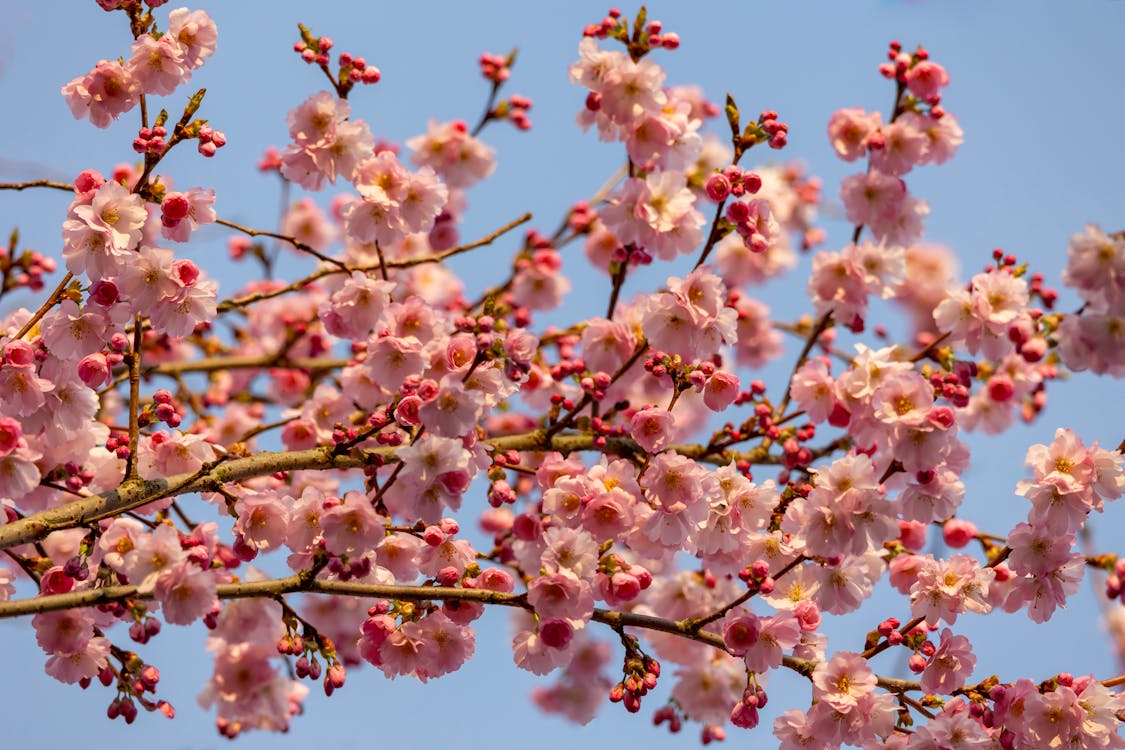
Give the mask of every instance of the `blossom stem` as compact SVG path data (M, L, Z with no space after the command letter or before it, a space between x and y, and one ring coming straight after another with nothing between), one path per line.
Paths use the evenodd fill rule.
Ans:
M20 340L33 328L45 314L59 302L69 283L73 278L73 274L68 272L45 302L40 307L13 338L13 340Z

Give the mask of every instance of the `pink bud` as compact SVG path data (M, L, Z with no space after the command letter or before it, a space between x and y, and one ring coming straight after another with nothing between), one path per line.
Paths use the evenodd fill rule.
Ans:
M705 182L705 190L709 198L715 202L720 202L730 195L731 188L731 184L727 177L721 173L714 173Z
M957 549L962 548L971 542L978 535L978 528L970 521L954 518L947 521L943 527L943 536L946 544L953 548Z
M169 219L176 221L186 218L190 212L191 208L191 203L183 193L173 192L166 195L161 205L162 214Z
M80 380L90 388L96 389L109 380L110 369L105 353L97 352L84 357L78 364L78 375Z

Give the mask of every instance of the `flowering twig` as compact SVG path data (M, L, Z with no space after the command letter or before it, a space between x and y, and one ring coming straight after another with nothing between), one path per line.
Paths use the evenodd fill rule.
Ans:
M44 315L59 302L69 283L73 278L73 274L68 272L60 282L56 288L48 298L32 316L12 339L19 340L29 333Z

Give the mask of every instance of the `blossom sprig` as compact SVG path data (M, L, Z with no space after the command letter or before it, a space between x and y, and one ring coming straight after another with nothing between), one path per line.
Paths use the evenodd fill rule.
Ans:
M598 23L586 25L582 36L602 39L610 38L623 42L632 60L636 62L655 49L675 50L679 47L680 39L677 33L664 30L661 22L648 20L646 6L641 6L633 20L631 32L629 19L617 8L611 8L603 19Z
M479 59L482 76L491 83L483 113L470 132L475 138L488 123L495 121L508 121L519 130L526 131L531 129L531 121L526 114L533 106L531 98L521 95L515 94L501 100L498 95L509 78L518 55L518 48L513 48L506 56L483 52Z
M377 83L383 78L380 69L367 63L366 59L347 52L340 52L337 56L337 69L334 74L330 66L331 58L329 53L335 45L333 40L326 36L315 36L307 26L298 24L301 39L294 43L293 50L305 63L318 66L333 85L336 95L342 100L346 100L349 94L356 84L372 85Z

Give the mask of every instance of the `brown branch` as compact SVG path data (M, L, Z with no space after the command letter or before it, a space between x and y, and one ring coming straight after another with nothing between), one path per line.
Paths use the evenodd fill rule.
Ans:
M37 180L18 183L0 183L0 190L10 190L21 191L25 189L42 187L71 192L75 191L73 184L57 182L46 179Z
M296 281L272 291L252 293L243 297L224 300L218 304L218 311L222 313L250 305L259 301L276 297L298 290L324 277L338 273L356 271L368 272L380 269L380 264L366 266L331 268L320 269ZM431 263L439 263L450 257L488 245L511 230L532 219L532 213L526 214L504 225L474 242L454 247L439 253L411 258L386 261L385 268L406 268ZM286 241L297 242L294 238L263 233L267 236L277 237Z
M25 324L15 336L12 340L19 340L23 338L55 304L59 302L69 283L73 278L73 274L68 272L45 302L40 307Z
M322 261L333 265L345 272L350 272L350 268L346 264L339 260L325 255L309 245L291 236L264 230L253 229L227 220L216 218L216 223L246 234L251 237L260 236L271 238L286 242L295 248L312 256Z
M345 455L335 455L332 446L292 452L261 452L249 457L228 459L206 470L157 479L139 479L107 492L83 498L0 526L0 550L44 539L52 531L84 525L117 515L163 498L198 492L215 492L225 484L274 473L302 470L357 469L365 467L377 456L386 462L395 462L396 448L382 447ZM605 447L596 447L594 434L550 435L542 429L526 433L488 439L483 442L496 451L558 451L564 453L592 450L619 455L635 455L644 451L631 438L607 437ZM719 456L709 455L705 445L680 445L669 448L689 458L719 465L735 460L745 460L753 464L777 464L779 460L764 448Z
M406 586L320 580L313 578L306 573L273 580L220 584L215 588L219 599L235 599L259 597L275 597L293 593L311 593L420 602L434 600L467 601L532 610L524 595L483 590L433 586ZM0 619L31 615L80 607L89 607L125 599L150 600L154 598L154 591L143 591L137 586L127 585L85 590L0 603ZM627 626L671 634L709 645L726 653L726 648L721 636L706 631L690 629L681 622L650 615L599 609L595 609L591 619L619 631ZM878 676L878 685L896 693L921 690L919 682ZM817 665L814 661L784 656L783 666L809 677Z

